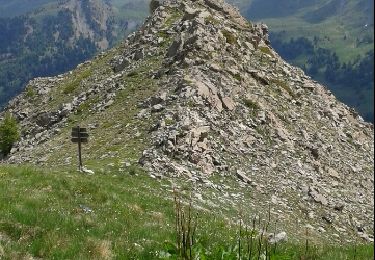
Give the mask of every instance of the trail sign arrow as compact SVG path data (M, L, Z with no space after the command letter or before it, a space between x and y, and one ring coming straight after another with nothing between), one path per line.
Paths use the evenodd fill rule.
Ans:
M72 132L87 132L87 129L86 128L74 127L72 128Z
M86 132L72 132L71 136L74 138L78 138L78 137L82 138L86 138L86 140L89 136L90 135Z
M88 139L86 138L84 138L72 137L71 140L73 143L78 143L80 141L82 143L88 143Z

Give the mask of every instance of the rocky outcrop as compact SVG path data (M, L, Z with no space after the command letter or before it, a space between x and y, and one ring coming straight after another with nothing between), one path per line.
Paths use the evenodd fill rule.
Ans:
M109 109L118 102L130 103L115 98L123 90L127 91L136 76L142 74L152 79L157 88L153 95L138 101L136 120L154 120L147 132L134 134L134 139L145 134L150 141L138 161L153 177L187 178L194 183L202 182L223 191L227 185L214 186L208 180L209 176L234 176L239 184L245 187L261 205L266 200L277 214L280 220L292 230L296 229L291 223L307 224L328 239L352 241L359 236L368 240L373 240L374 182L374 162L373 125L364 122L353 110L341 103L323 86L312 80L300 70L286 63L272 48L267 36L268 28L263 24L251 24L241 17L237 10L221 1L202 0L180 1L162 1L138 32L132 34L107 60L110 69L81 80L78 89L56 110L47 110L51 95L59 85L66 89L70 78L69 74L50 79L37 79L29 84L38 94L45 93L39 108L31 108L25 96L18 97L6 109L17 115L24 130L22 140L12 151L10 161L21 162L27 158L32 162L38 161L31 154L42 143L56 137L73 114L80 110L85 102L95 96L95 103L91 105L87 116ZM158 65L145 71L143 65L157 58ZM286 234L282 234L270 240L274 241L286 239ZM85 64L74 72L83 70L91 64ZM137 81L139 89L145 82ZM197 183L197 192L202 188ZM129 140L122 140L124 146Z

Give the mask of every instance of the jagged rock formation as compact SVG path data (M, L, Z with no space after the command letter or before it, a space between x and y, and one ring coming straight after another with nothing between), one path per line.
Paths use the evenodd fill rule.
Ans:
M6 109L18 117L23 131L22 139L12 151L9 161L69 165L69 127L80 121L88 125L93 132L93 139L87 159L102 160L109 158L127 160L130 143L138 144L130 148L139 151L134 158L155 177L187 177L197 184L197 192L205 188L198 183L210 184L208 176L233 176L252 194L254 202L245 202L264 211L269 202L287 231L296 234L304 233L303 225L307 224L316 231L319 237L334 240L350 241L359 235L367 240L373 240L374 186L374 162L373 125L364 122L356 112L341 103L324 87L313 81L300 70L286 63L273 51L267 36L268 26L251 24L239 15L238 10L219 0L187 0L183 1L162 1L139 31L129 36L121 46L82 65L74 71L56 78L36 79L30 83L27 91L12 101ZM227 186L223 183L215 188L224 193ZM240 194L237 203L244 202Z

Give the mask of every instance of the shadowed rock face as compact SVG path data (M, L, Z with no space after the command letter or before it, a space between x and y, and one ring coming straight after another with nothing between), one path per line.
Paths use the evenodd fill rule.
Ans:
M129 87L129 81L144 74L145 80L139 80L139 92L146 79L151 79L156 92L138 101L136 122L153 121L147 131L135 133L133 139L145 134L148 143L138 161L153 177L187 178L195 184L196 193L211 183L206 178L211 175L235 177L240 185L253 194L253 200L244 205L266 213L269 204L286 231L296 236L304 233L304 224L317 231L314 236L333 241L352 241L360 236L370 241L373 236L373 160L374 150L373 125L364 122L357 113L338 101L326 88L313 81L300 70L286 63L272 48L267 36L268 28L263 24L249 24L236 9L222 1L205 0L161 1L139 31L129 36L123 44L108 54L111 58L102 62L111 69L95 69L88 62L72 73L91 67L92 75L80 81L78 90L65 97L64 104L46 109L48 102L70 82L69 73L56 78L34 80L30 84L41 100L38 107L33 106L25 93L11 102L7 109L18 117L24 134L21 141L12 151L10 162L38 162L38 156L45 156L44 149L60 139L61 152L66 145L61 139L70 118L85 105L90 106L85 118L86 124L94 124L94 115L114 116L104 113L120 103L127 109L131 109L129 103L118 94ZM157 65L144 71L144 63L150 64L151 60L158 60ZM233 199L236 203L243 203L243 194ZM53 162L47 158L44 163L62 163L63 159ZM225 191L226 187L224 183L215 188ZM129 140L122 139L123 145L127 145ZM126 128L138 128L130 123ZM85 103L93 98L94 103ZM100 156L94 152L90 156Z

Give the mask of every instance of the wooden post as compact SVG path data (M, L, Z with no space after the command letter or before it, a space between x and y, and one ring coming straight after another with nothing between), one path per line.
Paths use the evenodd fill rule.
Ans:
M82 172L83 168L82 160L81 145L81 139L80 128L81 127L77 126L78 132L78 149L79 165L79 171Z
M72 135L71 141L78 144L78 167L80 172L82 172L83 168L82 155L82 144L88 142L88 139L89 135L86 128L82 128L79 126L75 127L73 127L72 130L71 137Z

